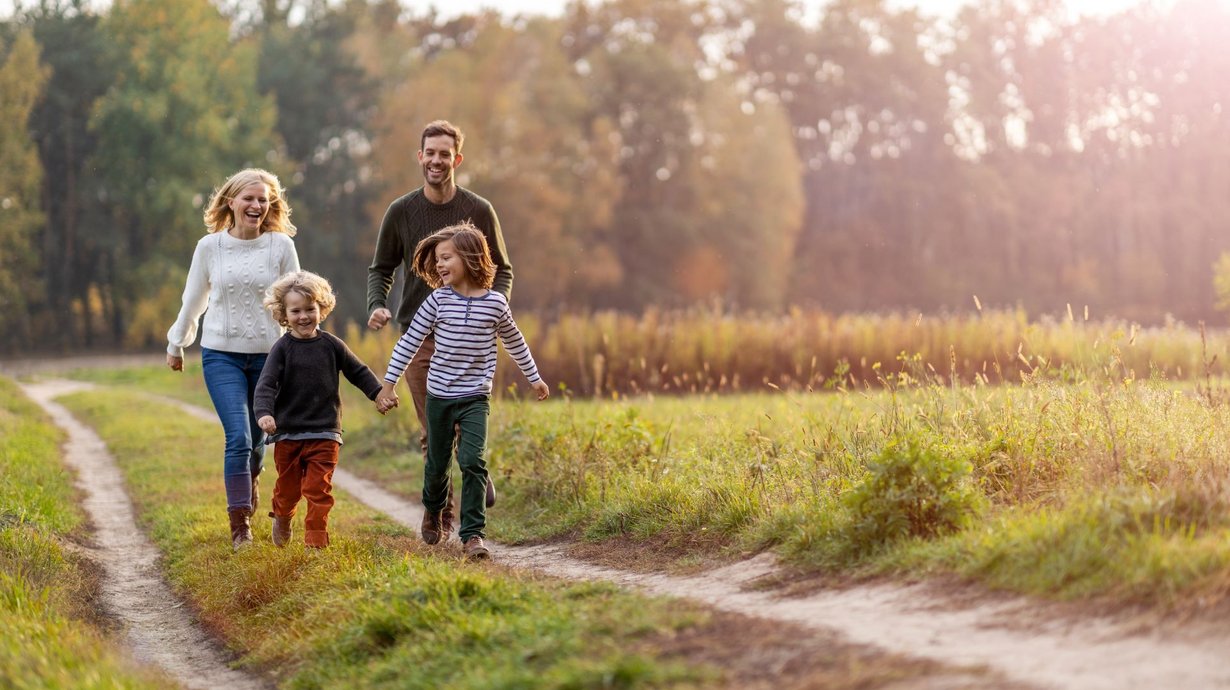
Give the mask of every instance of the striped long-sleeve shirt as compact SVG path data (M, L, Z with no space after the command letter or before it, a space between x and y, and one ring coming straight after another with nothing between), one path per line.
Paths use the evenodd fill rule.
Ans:
M506 297L490 289L481 297L466 297L447 286L433 290L423 302L406 330L394 347L384 379L387 383L396 384L427 336L435 332L435 352L431 359L427 382L427 391L437 398L455 398L490 394L497 360L497 335L504 344L506 350L531 384L541 379L525 339L514 321Z

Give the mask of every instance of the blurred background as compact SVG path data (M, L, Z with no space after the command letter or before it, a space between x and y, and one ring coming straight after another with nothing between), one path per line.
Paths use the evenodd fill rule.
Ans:
M447 13L416 3L369 0L129 0L113 2L48 0L0 4L0 354L108 349L160 349L176 313L207 196L231 173L250 164L274 170L287 185L302 265L331 279L340 295L332 329L366 321L365 280L380 220L390 201L423 183L415 157L422 127L445 117L467 132L459 183L489 199L498 211L515 269L514 310L546 324L574 314L703 308L725 314L968 312L986 305L1033 317L1072 309L1149 325L1175 321L1224 323L1230 287L1230 3L1220 0L1136 4L1031 0L909 5L871 0L610 0L450 4Z

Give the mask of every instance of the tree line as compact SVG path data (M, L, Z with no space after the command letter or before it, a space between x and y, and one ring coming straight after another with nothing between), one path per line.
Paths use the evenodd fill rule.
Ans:
M811 23L793 0L603 0L571 3L561 17L416 14L389 0L118 0L100 11L81 0L45 0L20 6L0 28L0 351L157 346L174 315L210 188L239 167L257 165L279 173L289 190L302 264L331 278L340 295L335 321L365 321L365 276L380 217L392 199L422 183L415 155L424 123L445 116L468 132L459 182L491 200L500 216L516 271L516 308L547 316L598 309L627 311L719 303L730 309L772 313L794 307L843 311L968 309L972 301L1056 314L1068 304L1143 322L1214 317L1214 263L1230 246L1230 130L1227 126L1230 10L1217 0L1189 0L1092 17L1072 17L1060 0L992 0L937 18L875 0L835 0Z

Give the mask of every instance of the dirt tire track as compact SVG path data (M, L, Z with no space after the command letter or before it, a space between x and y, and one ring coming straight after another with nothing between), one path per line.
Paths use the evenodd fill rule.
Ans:
M841 634L851 642L959 666L984 666L1015 682L1046 688L1082 690L1230 689L1230 637L1224 628L1187 635L1154 629L1142 632L1131 625L1101 617L1073 618L1064 616L1039 619L1040 602L1026 597L1001 597L988 604L981 596L972 601L940 593L924 585L879 584L824 591L793 597L747 589L751 582L778 572L774 557L767 554L694 577L623 571L569 557L560 546L520 547L494 544L493 552L497 561L567 579L602 580L653 594L692 599L722 610ZM337 486L368 506L386 514L404 526L417 531L422 514L420 506L340 468L334 473ZM217 423L214 413L177 400L159 397L197 418ZM1028 619L1027 627L1012 624L1017 617Z
M242 690L263 690L271 686L263 680L228 666L231 656L196 622L182 601L171 592L158 567L160 553L138 528L122 475L102 440L52 399L62 395L94 387L89 384L64 381L45 381L20 385L25 394L40 405L69 438L64 449L64 462L75 472L75 484L84 496L83 506L94 529L94 556L105 574L100 584L101 603L108 615L120 623L125 641L138 661L160 667L186 688Z

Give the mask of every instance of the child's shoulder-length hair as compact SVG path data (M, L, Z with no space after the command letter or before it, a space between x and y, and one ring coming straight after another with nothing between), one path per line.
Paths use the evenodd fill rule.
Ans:
M290 292L297 292L316 304L320 312L321 321L336 307L336 297L328 280L323 277L308 271L298 271L286 274L274 282L266 292L263 304L270 312L275 321L281 325L287 326L285 298Z
M491 258L487 242L483 234L469 220L458 224L446 227L421 240L415 248L412 264L414 270L431 288L438 288L444 285L435 268L435 249L442 242L451 241L462 260L468 279L478 287L489 289L493 285L496 268Z

